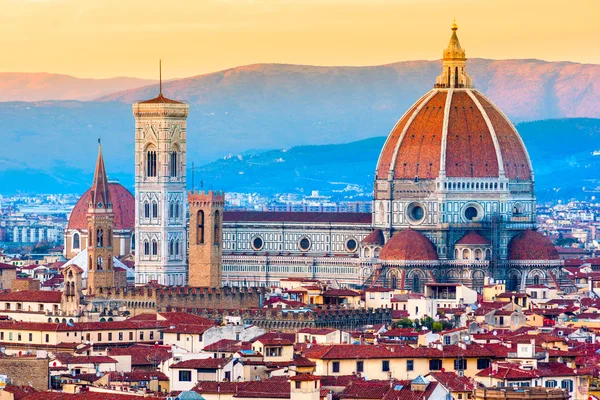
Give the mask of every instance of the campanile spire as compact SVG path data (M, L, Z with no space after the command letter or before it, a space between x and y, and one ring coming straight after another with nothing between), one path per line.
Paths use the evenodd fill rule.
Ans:
M472 84L471 77L466 74L466 63L467 59L465 50L461 46L457 34L458 26L455 19L451 27L452 33L449 44L443 52L443 65L442 74L437 77L435 87L438 88L471 88Z

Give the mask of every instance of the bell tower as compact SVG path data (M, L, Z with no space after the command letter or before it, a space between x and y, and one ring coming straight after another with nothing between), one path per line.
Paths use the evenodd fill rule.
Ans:
M136 201L135 220L135 279L136 285L143 285L155 280L159 285L185 285L187 252L185 199L186 195L186 121L189 108L187 104L163 97L161 81L158 96L154 99L133 103L133 110L135 121L135 197Z
M190 212L189 239L189 258L188 285L192 287L222 287L222 246L223 236L222 232L223 212L225 201L224 192L188 192L188 204Z
M113 207L110 194L108 187L108 182L100 142L99 144L98 155L93 183L91 188L87 214L88 230L88 264L87 287L87 295L94 294L98 287L114 287L113 253L112 242L114 219Z

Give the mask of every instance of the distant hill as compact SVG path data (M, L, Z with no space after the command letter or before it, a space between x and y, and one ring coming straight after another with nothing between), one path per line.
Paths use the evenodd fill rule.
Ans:
M272 195L278 193L308 193L312 190L319 190L324 194L340 197L370 198L377 159L386 138L382 136L345 144L314 146L300 146L285 150L275 150L243 155L230 156L201 167L196 172L196 186L202 180L206 188L223 189L227 191L256 192ZM600 119L563 119L520 123L517 127L528 149L535 170L537 194L540 200L575 197L581 198L600 195L600 155L593 155L595 151L600 151Z
M0 101L32 101L55 100L89 100L119 91L127 90L155 83L156 80L122 77L99 79L79 78L67 75L46 73L6 73L0 73Z
M260 64L244 66L169 82L163 85L163 91L170 97L188 102L203 114L210 114L216 117L235 118L241 115L250 116L258 120L266 119L265 124L285 118L291 122L320 124L317 129L321 130L325 122L333 118L342 119L359 113L367 121L370 113L384 115L388 112L403 112L418 98L431 88L441 70L441 61L408 61L378 66L354 67L326 67L279 64ZM474 85L489 96L514 122L549 118L600 117L600 65L534 60L505 60L469 59L468 72L473 78ZM131 103L137 100L154 97L158 91L157 84L104 96L98 100Z
M164 83L165 95L190 102L188 122L188 166L205 164L228 155L256 153L260 150L290 148L296 146L346 143L387 135L408 107L430 88L441 67L439 61L412 61L372 67L320 67L272 64L252 65ZM132 184L134 148L134 122L130 102L157 96L156 84L99 97L98 101L70 101L0 102L0 193L20 191L35 192L83 191L88 186L95 159L97 138L102 137L109 175L120 178L128 185ZM600 66L569 63L553 63L536 60L517 60L499 61L475 59L469 61L469 72L473 75L475 85L493 100L515 121L571 117L600 117ZM556 151L563 151L560 134L551 142L540 132L540 142L533 141L529 146L555 146ZM362 170L372 173L372 166ZM595 142L585 142L591 148Z

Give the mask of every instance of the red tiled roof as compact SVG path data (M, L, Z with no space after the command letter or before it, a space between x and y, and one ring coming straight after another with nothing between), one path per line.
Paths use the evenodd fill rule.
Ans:
M162 95L162 93L161 92L158 96L152 99L147 100L138 102L138 104L185 104L185 103L167 98Z
M200 394L234 394L238 393L240 389L248 383L246 382L225 382L203 381L199 381L192 390Z
M212 325L201 325L179 324L177 325L173 325L168 328L164 329L164 333L175 333L196 334L202 334L212 327Z
M315 335L326 335L331 333L336 332L336 329L330 328L304 328L298 331L298 333L301 333Z
M132 366L146 366L151 365L153 366L163 361L170 359L172 355L170 346L158 346L138 344L125 348L113 347L109 348L107 354L110 356L131 356L131 360Z
M429 239L418 231L409 228L395 233L387 242L382 249L379 256L380 260L438 260L437 252Z
M531 179L529 160L525 148L512 124L499 112L487 98L477 91L471 91L483 108L483 113L467 91L455 91L446 111L447 91L431 92L419 100L398 122L390 134L381 152L377 168L377 179L387 179L389 171L393 169L395 179L413 179L416 175L421 179L434 179L439 176L444 124L447 125L445 164L447 177L499 177L499 163L493 138L487 124L486 117L494 128L503 161L503 168L507 177L511 179ZM449 116L445 124L445 114Z
M322 293L322 296L327 297L353 297L360 296L360 294L359 293L349 289L328 289Z
M17 269L17 267L13 265L4 263L0 263L0 269L4 270L13 269Z
M64 365L83 364L102 364L106 363L110 364L117 363L116 360L108 356L75 356L71 354L67 353L56 353L54 359Z
M477 232L473 231L470 231L457 241L454 245L490 245L491 243L489 240Z
M382 230L377 228L372 231L369 235L364 238L361 242L362 245L374 245L383 246L385 243L385 239Z
M290 384L287 382L288 378L284 376L282 377L274 377L267 380L246 382L246 384L241 387L236 395L233 396L236 398L290 398Z
M318 212L289 212L235 211L225 211L223 215L224 222L288 222L311 223L339 223L362 224L371 224L372 220L372 213L354 213Z
M39 392L27 395L21 399L24 400L136 400L140 398L138 394L119 394L113 393L91 392L82 392L75 394L71 394L59 392L44 391L46 392ZM144 400L164 400L164 397L146 396Z
M13 301L28 302L51 303L61 303L62 292L58 291L49 291L33 290L31 291L6 292L0 293L0 301Z
M471 391L474 389L474 385L471 383L470 379L464 376L459 376L453 372L430 372L429 376L433 377L437 381L439 382L445 387L451 391L456 392L462 392Z
M252 344L257 341L261 341L261 343L269 342L273 340L283 340L287 342L295 342L296 335L293 333L270 332L269 332L259 336L251 340Z
M128 382L145 381L149 381L153 378L163 381L168 381L169 377L163 373L159 371L132 371L128 372L110 372L110 382Z
M241 350L250 350L251 348L250 342L244 342L237 340L226 339L222 339L203 348L203 351L208 352L228 352L233 353L237 352Z
M512 260L558 260L559 256L551 240L543 234L530 229L528 229L513 237L509 244L509 259Z
M174 364L169 367L172 369L220 369L222 368L231 361L231 358L207 358L203 359L195 359L185 360Z
M124 230L133 230L135 226L135 201L134 197L125 187L118 183L109 181L108 186L112 202L114 217L115 229ZM87 215L89 199L91 195L91 187L81 196L73 209L69 218L68 229L72 229L87 230Z

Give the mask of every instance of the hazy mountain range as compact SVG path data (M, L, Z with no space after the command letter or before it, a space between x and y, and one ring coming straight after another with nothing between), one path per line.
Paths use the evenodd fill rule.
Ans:
M386 135L410 105L430 88L441 67L440 61L412 61L372 67L321 67L273 64L251 65L164 83L163 91L168 97L185 100L191 105L188 123L188 166L205 164L228 155L258 153L262 150L289 148L300 145L320 145L352 142ZM97 137L102 138L109 175L120 178L127 185L132 184L134 127L130 102L157 96L157 84L130 90L130 84L137 86L130 78L124 78L114 94L98 93L111 85L82 84L75 90L41 87L36 97L36 90L24 91L22 99L44 99L55 90L56 98L97 99L93 101L58 100L27 102L0 102L0 194L19 190L30 192L81 192L88 187L95 159ZM585 117L600 118L600 66L564 62L553 63L536 60L513 60L501 61L474 59L469 61L469 71L476 85L516 122L545 119ZM537 172L572 155L564 146L562 132L566 135L597 129L595 120L590 127L581 120L535 123L538 131L525 141L533 155L537 147L548 150L549 158L534 161ZM590 154L600 146L595 134L581 135L581 145ZM274 173L269 172L259 184L279 185ZM359 170L372 174L377 155L368 166ZM244 188L248 187L237 172L237 178L228 175L227 182L237 179ZM221 183L213 176L205 175L217 188ZM551 139L544 130L550 127L557 133ZM196 173L208 174L208 168ZM331 170L340 170L341 164Z
M103 79L77 78L69 75L45 73L28 73L6 72L0 74L0 101L32 101L55 100L91 100L114 92L136 88L154 83L158 80L143 79L126 77L119 77Z

